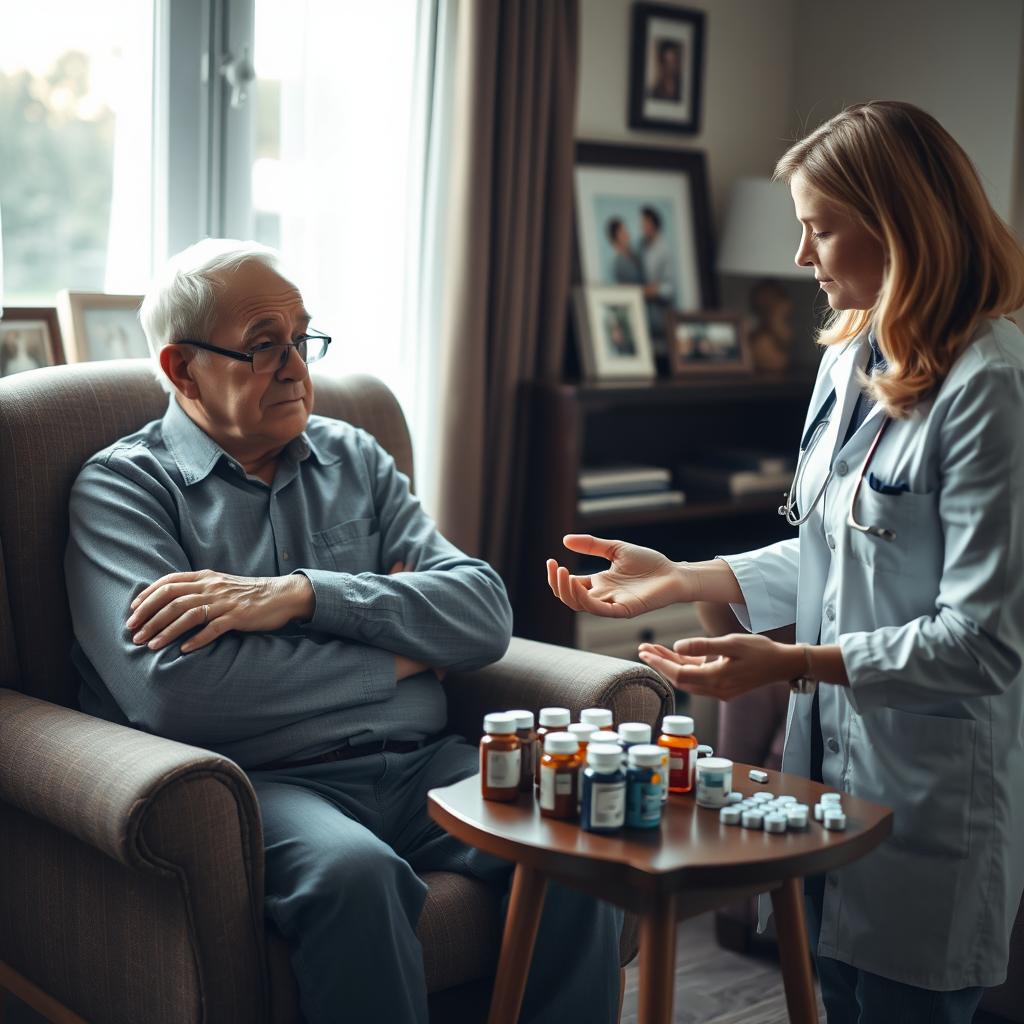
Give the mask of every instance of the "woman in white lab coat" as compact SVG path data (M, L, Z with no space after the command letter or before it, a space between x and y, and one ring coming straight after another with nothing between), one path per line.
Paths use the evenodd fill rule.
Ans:
M580 535L566 537L567 548L609 559L610 569L582 578L549 560L548 580L557 597L576 610L627 617L680 601L728 602L747 633L640 648L640 657L680 689L725 699L783 678L792 681L783 768L893 808L893 834L874 852L808 889L808 918L829 1022L969 1022L985 988L1006 977L1009 937L1024 886L1024 337L1006 315L1024 306L1024 252L989 204L972 164L935 119L907 103L881 102L849 108L792 147L777 165L776 176L789 182L802 234L795 261L815 274L834 313L818 340L825 349L804 427L798 472L784 511L800 535L762 549L700 563L675 563L647 548ZM796 644L781 644L760 634L795 622Z

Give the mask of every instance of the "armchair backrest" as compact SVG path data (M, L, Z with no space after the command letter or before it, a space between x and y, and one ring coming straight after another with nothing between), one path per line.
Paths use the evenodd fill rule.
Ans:
M86 458L164 414L168 398L154 378L148 358L61 366L24 372L0 380L0 685L68 706L77 706L77 678L68 658L73 638L62 563L68 535L68 504L71 487ZM338 379L317 377L314 412L366 428L392 456L400 469L412 479L412 444L402 411L392 393L381 381L365 375Z

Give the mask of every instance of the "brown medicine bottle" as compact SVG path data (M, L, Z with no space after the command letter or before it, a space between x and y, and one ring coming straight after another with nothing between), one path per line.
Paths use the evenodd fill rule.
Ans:
M535 784L536 763L538 758L535 749L537 742L537 734L534 730L534 715L532 711L526 710L515 710L507 712L517 717L517 734L521 744L521 764L520 779L518 788L520 792L530 792Z
M690 716L666 715L662 723L662 731L656 745L667 748L669 755L668 793L689 793L693 788L698 741L694 735L694 721Z
M536 731L537 741L535 748L534 774L536 787L540 786L540 763L544 750L544 740L547 733L561 731L567 728L571 720L571 714L569 709L558 707L540 708L539 717L539 726Z
M514 714L502 713L492 713L484 717L484 735L480 744L480 770L483 799L505 802L514 802L518 796L521 767L521 742L516 733L518 720Z
M567 731L576 737L579 745L580 769L577 790L578 800L582 802L584 772L587 765L587 750L591 736L599 730L598 726L590 722L580 722L568 725Z
M545 736L544 747L540 770L540 808L542 816L561 819L574 819L578 812L578 789L580 769L582 762L578 752L578 742L575 736L567 732L551 732Z

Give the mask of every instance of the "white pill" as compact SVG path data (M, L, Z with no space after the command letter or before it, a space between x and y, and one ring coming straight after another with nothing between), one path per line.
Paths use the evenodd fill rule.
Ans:
M816 803L814 806L813 814L816 821L823 821L824 815L824 805L820 803Z
M738 825L741 820L741 810L736 806L726 806L721 808L719 816L721 824L726 825Z
M766 792L760 792L753 795L753 799L760 803L765 803L773 801L774 795Z
M809 824L808 810L806 806L793 805L789 805L786 811L787 823L789 828L802 830L807 828Z
M727 804L732 805L737 805L744 801L744 799L741 793L734 791L726 795Z
M825 812L824 819L824 825L826 829L840 831L845 830L846 826L846 816L841 810L830 808Z
M741 821L742 827L750 829L762 829L764 817L757 809L750 809L743 812L741 816Z
M765 832L778 833L782 833L786 831L787 821L786 815L779 813L765 815L763 824Z
M837 792L828 792L821 795L819 799L819 802L826 805L834 804L835 805L840 805L842 798L841 794Z
M792 805L798 803L796 796L786 795L778 797L777 802L781 805Z
M748 777L753 781L761 783L766 783L768 780L768 773L759 769L751 769L748 773Z

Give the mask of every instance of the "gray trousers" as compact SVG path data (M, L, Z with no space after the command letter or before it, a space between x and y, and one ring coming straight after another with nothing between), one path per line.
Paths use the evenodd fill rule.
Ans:
M250 772L263 818L266 865L266 912L288 943L306 1024L427 1024L428 1010L422 951L415 930L428 888L418 875L434 870L469 874L499 888L506 896L513 866L455 840L429 818L426 808L427 791L465 778L478 770L478 749L458 737L447 737L414 752L381 754L284 770ZM538 1024L575 1019L612 1024L616 1020L619 984L619 939L623 917L619 909L552 882L548 890L520 1020Z

